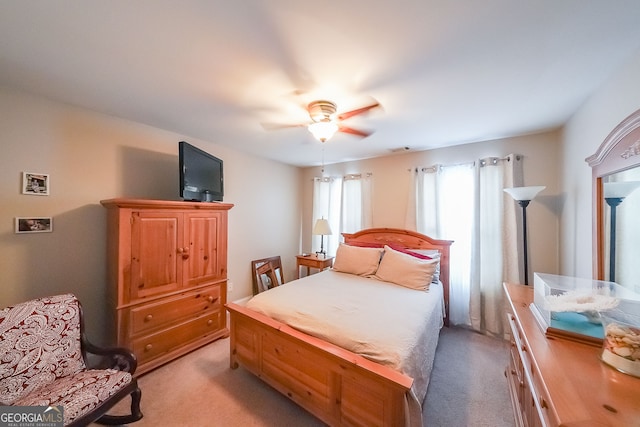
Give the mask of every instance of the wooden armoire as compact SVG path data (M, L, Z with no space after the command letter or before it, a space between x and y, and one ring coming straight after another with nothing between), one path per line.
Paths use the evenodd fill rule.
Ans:
M137 374L143 374L192 350L229 334L224 307L227 295L227 216L233 204L131 199L121 198L100 201L108 213L108 261L109 299L114 312L118 345L131 349L138 358Z

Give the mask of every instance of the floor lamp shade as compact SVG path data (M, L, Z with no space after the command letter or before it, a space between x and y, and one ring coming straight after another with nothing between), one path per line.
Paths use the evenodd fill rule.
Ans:
M324 250L323 241L324 235L331 235L332 233L329 223L327 219L322 218L317 220L312 231L312 235L321 235L321 247L320 251L316 252L317 254L321 254L326 257L326 253Z
M523 228L522 232L523 240L524 270L524 284L528 286L528 255L527 232L526 213L526 209L530 201L534 199L538 193L546 188L545 186L530 186L526 187L521 187L505 188L504 191L513 197L513 199L517 201L522 208L523 216Z
M533 200L538 193L546 188L545 186L530 186L526 187L521 187L505 188L504 191L511 195L514 200L519 201L529 201Z

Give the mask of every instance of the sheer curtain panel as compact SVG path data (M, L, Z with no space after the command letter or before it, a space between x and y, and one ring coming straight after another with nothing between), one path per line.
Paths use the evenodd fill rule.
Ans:
M335 255L340 239L340 222L342 178L323 177L321 178L315 178L313 182L313 209L312 228L317 219L324 218L328 220L333 234L329 236L324 236L325 250L328 255ZM321 236L312 236L312 240L313 250L319 250L321 243Z
M372 227L372 205L371 201L372 187L372 174L367 174L364 176L358 174L344 176L342 187L342 215L341 232L352 233L368 228Z
M513 203L505 203L503 188L520 184L522 173L521 156L511 155L504 158L489 158L466 164L415 169L408 211L407 226L415 225L415 229L419 232L442 239L455 240L451 247L450 308L450 323L460 325L467 325L478 331L501 336L504 330L502 318L503 308L502 281L518 279L518 266L517 235L515 208Z

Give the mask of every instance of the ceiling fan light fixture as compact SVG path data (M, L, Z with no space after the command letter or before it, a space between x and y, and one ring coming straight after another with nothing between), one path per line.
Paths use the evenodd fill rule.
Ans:
M336 104L330 101L320 100L309 103L308 108L309 114L312 120L317 123L322 122L333 120L336 112L337 108Z
M324 121L316 122L309 125L308 129L313 135L317 139L321 142L325 142L333 136L337 132L339 128L337 124L329 119Z

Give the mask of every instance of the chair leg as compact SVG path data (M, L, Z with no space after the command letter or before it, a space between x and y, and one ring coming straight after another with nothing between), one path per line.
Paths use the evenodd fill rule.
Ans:
M140 409L141 394L141 390L139 388L135 388L130 394L131 398L131 414L127 415L118 415L120 416L106 414L96 421L96 423L104 425L122 425L132 423L137 421L141 419L143 415Z

